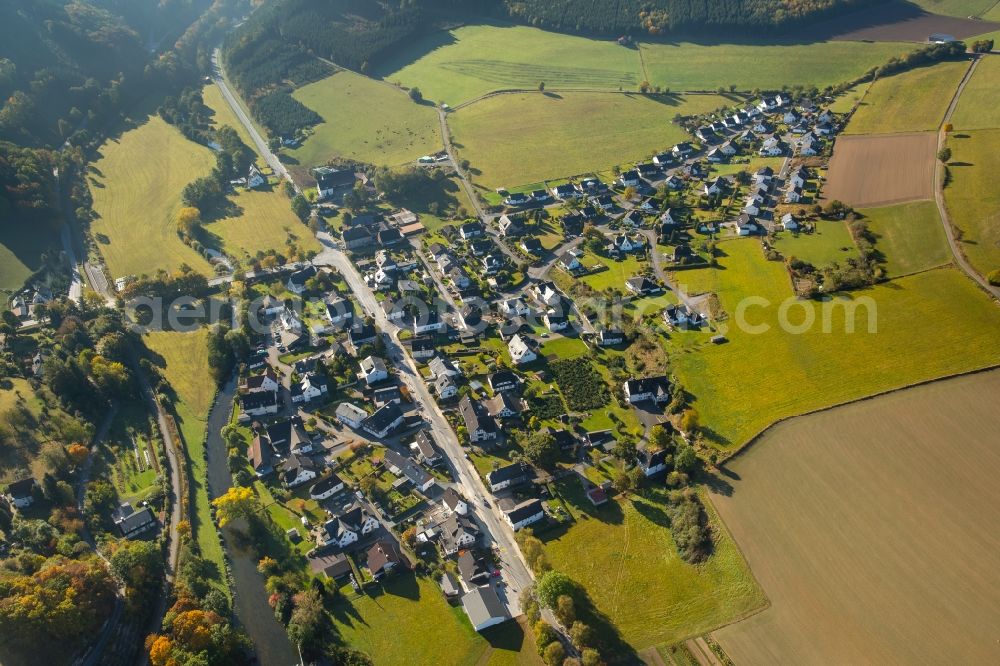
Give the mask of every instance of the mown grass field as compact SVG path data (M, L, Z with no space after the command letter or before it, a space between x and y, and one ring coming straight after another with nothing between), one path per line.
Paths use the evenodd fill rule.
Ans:
M450 31L436 33L415 41L409 49L402 49L378 71L386 80L410 87L418 86L426 98L438 103L444 102L454 106L494 90L511 89L536 89L542 81L550 88L586 88L608 90L635 90L642 79L640 59L637 51L617 45L614 41L548 32L533 27L496 24L465 26Z
M617 260L607 257L589 254L581 261L588 267L599 264L605 266L606 270L587 275L579 279L593 289L600 292L609 289L622 293L628 293L625 286L625 281L630 278L642 274L650 264L639 256L632 254L625 257L621 260Z
M686 563L678 557L658 491L648 490L645 496L613 501L601 507L593 507L580 491L578 481L571 479L560 485L560 492L577 521L555 539L539 533L553 568L564 572L586 588L597 609L617 627L623 639L637 651L703 633L751 612L765 603L765 597L735 544L709 507L709 517L713 528L714 552L706 561L696 566Z
M951 119L952 126L957 130L1000 128L1000 90L997 85L1000 80L1000 59L988 56L981 59L975 71L964 89Z
M228 126L233 127L236 131L243 143L256 152L256 147L246 129L236 116L222 94L218 86L214 84L208 84L202 90L203 101L213 112L213 123L215 127Z
M728 466L731 471L713 500L773 605L761 613L713 634L736 663L854 664L867 663L989 663L997 661L996 627L1000 622L1000 607L996 602L996 572L1000 566L1000 484L1000 452L995 445L1000 421L1000 373L995 371L923 386L781 424Z
M291 210L289 199L278 187L266 190L241 191L230 198L242 212L204 224L203 229L210 239L210 245L221 249L227 254L237 259L246 259L260 251L265 251L272 248L280 252L286 245L287 240L306 250L320 250L320 245L308 227L301 223Z
M937 129L943 119L952 98L969 65L968 61L940 62L931 66L921 67L877 80L871 87L866 97L852 117L845 130L846 134L874 134L930 130Z
M788 231L781 232L773 246L785 257L794 257L808 262L819 268L835 263L843 264L845 259L858 256L857 249L845 223L841 221L828 221L818 220L816 224L816 230L811 233L802 233L794 234Z
M675 114L701 113L731 104L730 100L717 95L698 95L651 97L636 94L600 93L543 93L533 92L494 96L459 110L449 117L449 125L460 156L471 160L475 182L488 189L509 186L603 170L647 157L676 143L690 138L682 128L671 121Z
M952 261L947 241L935 202L925 201L886 207L858 210L864 217L869 227L877 236L876 248L886 256L885 267L891 277L901 276L946 264Z
M835 113L846 113L852 110L858 101L863 98L870 85L871 84L866 82L855 86L846 91L838 97L828 108Z
M477 664L541 664L534 651L533 640L527 637L516 622L508 622L488 630L484 636L475 632L460 606L450 606L434 581L405 572L387 577L381 585L370 585L366 591L370 596L356 597L349 585L342 589L348 600L337 602L332 613L336 627L348 645L365 652L378 664L436 664L462 666L473 666Z
M953 151L950 169L952 181L944 190L945 198L952 221L962 232L961 248L975 268L985 275L1000 268L1000 190L997 186L996 175L1000 166L1000 129L990 130L977 130L949 136L948 145Z
M174 410L178 427L181 433L189 471L189 482L192 496L193 530L203 557L216 564L220 573L225 571L222 545L211 517L209 496L206 484L205 438L208 414L215 395L215 386L208 373L207 329L203 328L191 333L162 331L147 333L144 339L145 345L153 354L154 360L175 393ZM220 577L217 584L224 589L226 582Z
M821 88L855 79L873 67L883 64L890 58L913 50L916 45L882 42L850 42L831 41L800 44L774 42L715 44L681 42L672 44L662 43L641 43L642 56L650 83L679 91L696 90L715 90L720 86L736 85L738 90L775 89L799 84Z
M367 77L341 70L326 78L300 88L293 93L294 97L321 116L326 121L313 128L313 134L298 148L286 151L303 167L310 168L336 157L347 158L377 165L393 166L411 162L422 156L442 149L438 117L432 104L415 104L405 92Z
M210 172L215 162L211 150L190 141L158 116L151 116L143 124L104 144L100 149L101 157L91 168L89 179L97 218L90 225L112 280L120 276L152 274L161 269L175 272L183 262L205 275L214 274L211 266L202 256L181 242L176 233L175 216L181 205L181 192L189 182Z
M790 307L784 319L793 327L805 322L804 306L814 306L815 323L799 335L782 329L779 314L782 303L793 296L783 264L764 261L758 242L734 240L721 242L721 268L687 271L677 277L690 293L716 292L726 313L726 344L712 346L706 338L672 341L672 367L686 389L695 396L694 403L712 443L726 449L738 448L775 420L921 381L1000 363L1000 350L995 343L1000 320L1000 310L959 271L946 268L892 281L888 284L836 298L830 305L828 333L823 332L824 313L819 303L801 302ZM751 304L744 312L745 327L737 325L737 308L750 297L766 299L769 305ZM847 305L858 305L850 317L856 332L846 333ZM868 333L873 311L876 333ZM765 332L751 333L759 325L769 326ZM871 299L867 308L862 298Z

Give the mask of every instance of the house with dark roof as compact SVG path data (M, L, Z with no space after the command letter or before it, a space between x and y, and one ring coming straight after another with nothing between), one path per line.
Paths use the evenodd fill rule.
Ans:
M316 478L317 475L316 466L312 459L303 454L293 453L285 460L282 466L282 481L285 486L289 488L296 487Z
M522 463L513 463L493 470L487 474L487 482L492 492L496 492L522 484L529 480L532 476L530 467Z
M523 410L523 406L521 400L515 396L513 392L500 392L493 397L485 401L484 405L489 415L494 418L505 419L515 418L520 415Z
M379 527L379 521L373 516L359 503L355 503L338 516L325 522L317 533L317 545L322 546L336 545L343 548L350 544L358 541L361 536L369 534Z
M263 416L269 414L275 414L278 412L279 404L278 396L276 391L262 391L255 393L251 393L240 396L241 413L249 417L254 417Z
M470 550L466 550L460 554L457 561L458 569L464 583L469 586L474 585L488 583L491 576L491 567L484 557L474 553Z
M317 275L318 271L315 266L311 264L306 267L292 273L288 278L286 284L286 288L290 291L296 294L300 294L304 292L306 282Z
M635 276L627 279L625 282L626 289L630 292L639 296L645 296L662 292L662 288L652 280L645 276Z
M365 226L352 226L343 230L342 235L345 247L349 251L363 250L372 247L375 243L375 239L370 231Z
M478 527L474 521L466 515L453 512L439 525L441 550L445 556L451 556L457 554L460 550L474 547L478 540L480 532Z
M399 406L394 402L389 402L375 411L375 412L363 421L361 425L361 429L377 438L384 438L397 429L404 422L404 415Z
M518 390L521 384L520 379L514 371L506 370L499 370L488 375L488 382L491 389L494 393L499 393Z
M130 503L123 503L113 517L115 525L122 537L131 539L135 537L149 529L153 528L157 523L155 516L152 511L148 506L135 510Z
M542 502L537 497L523 502L504 512L505 519L514 531L518 531L545 518L545 514Z
M405 561L396 543L389 539L384 539L376 542L367 552L367 567L373 578L377 580L397 567L401 565L405 565Z
M266 434L258 434L252 441L248 451L248 458L252 466L257 477L263 477L273 472L273 467L274 453L272 445Z
M465 500L453 487L449 487L443 492L441 500L443 505L451 512L461 515L468 515L468 504Z
M486 412L485 408L477 401L473 401L467 393L459 402L459 411L465 425L471 443L478 443L497 439L498 433L496 422Z
M318 501L327 499L341 492L345 489L345 483L336 473L331 473L330 475L318 481L310 488L309 493L311 499Z
M410 444L410 448L421 462L432 467L438 465L442 460L442 456L435 444L433 436L428 430L421 430L415 437L413 442Z
M418 489L422 492L428 491L434 484L434 478L422 468L411 458L404 456L390 449L385 452L383 460L386 468L397 477L404 477Z
M671 398L671 387L669 379L665 376L657 376L638 379L628 379L623 386L623 391L627 400L631 404L647 401L652 401L657 404L668 402Z
M668 454L665 449L653 451L646 449L639 451L638 464L644 475L648 478L664 473L667 469L666 459Z
M6 491L4 496L12 506L19 509L28 507L32 505L34 501L33 492L36 484L32 477L27 477L8 484Z

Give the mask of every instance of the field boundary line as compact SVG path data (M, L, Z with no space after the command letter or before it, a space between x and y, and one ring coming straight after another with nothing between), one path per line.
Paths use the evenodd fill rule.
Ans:
M636 49L638 54L643 81L649 82L649 78L644 59L642 51L641 43L636 43Z
M965 371L951 373L937 377L910 383L894 388L881 391L865 396L840 402L826 406L779 418L759 431L742 445L728 453L723 452L724 457L719 463L719 467L743 455L753 447L768 431L786 421L825 412L911 389L935 383L989 372L1000 369L1000 361L985 366ZM942 266L938 268L929 270L942 270Z

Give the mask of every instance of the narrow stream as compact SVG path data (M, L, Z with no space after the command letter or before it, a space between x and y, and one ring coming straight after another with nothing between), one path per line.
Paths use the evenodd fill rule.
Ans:
M238 547L227 531L223 530L224 543L229 558L234 587L234 608L237 619L252 640L259 662L263 666L290 666L300 663L297 651L288 639L285 629L275 618L272 610L267 603L263 577L256 570L257 560L252 552ZM230 419L235 391L235 379L231 379L219 392L208 419L207 458L207 472L210 496L214 498L225 493L233 484L228 470L226 448L220 432Z

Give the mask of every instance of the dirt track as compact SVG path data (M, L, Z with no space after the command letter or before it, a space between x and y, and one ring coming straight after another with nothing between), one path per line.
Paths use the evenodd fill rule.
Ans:
M943 33L962 39L1000 29L998 23L926 13L915 5L903 2L892 2L855 12L829 20L816 26L816 30L826 39L858 41L894 41L925 42L932 33Z
M839 200L856 207L871 207L934 198L933 178L937 140L934 132L920 132L867 136L842 136L837 139L823 192L824 200Z

